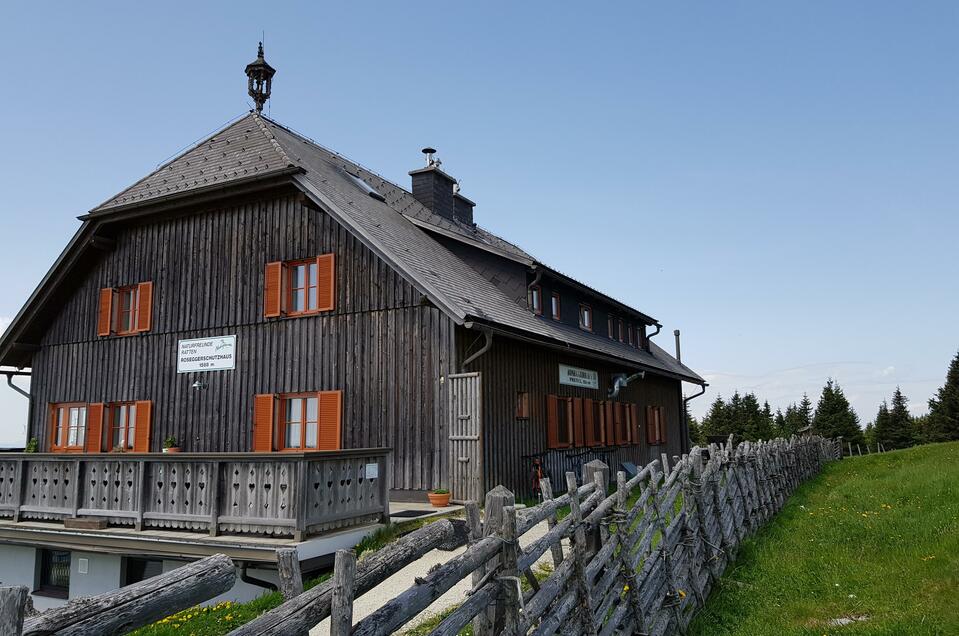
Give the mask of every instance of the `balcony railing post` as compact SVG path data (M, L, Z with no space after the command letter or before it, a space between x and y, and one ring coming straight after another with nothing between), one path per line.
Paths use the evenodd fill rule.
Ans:
M220 484L222 472L222 462L218 461L212 461L210 467L210 479L207 483L211 483L209 509L210 513L209 528L209 534L212 538L218 536L219 532L218 526L219 520L220 498Z
M78 458L74 460L71 466L72 472L72 517L76 519L79 506L81 490L80 492L81 481L80 474L81 472L82 460Z
M146 474L146 460L142 458L138 460L137 469L137 479L136 504L135 511L136 515L135 520L135 531L143 531L143 522L147 499Z
M25 460L19 459L16 464L15 493L13 517L13 522L16 523L20 521L20 508L23 503L24 486L26 481Z
M295 521L294 536L294 541L301 541L305 540L307 528L307 523L308 505L307 500L309 488L307 483L308 465L306 459L302 459L296 462L296 473L294 499L294 517Z

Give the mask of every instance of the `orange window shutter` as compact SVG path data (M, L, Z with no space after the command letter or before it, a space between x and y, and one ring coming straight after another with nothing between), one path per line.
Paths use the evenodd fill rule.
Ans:
M341 439L342 391L323 391L318 394L319 407L318 412L319 419L318 428L319 437L318 444L318 450L339 450L341 446Z
M558 398L554 395L547 395L547 440L549 448L559 448L558 422Z
M638 405L634 403L628 405L629 411L629 429L628 433L629 439L629 443L634 444L639 444L640 442L639 431L638 424L639 426Z
M137 401L135 404L135 413L134 452L142 453L146 453L150 452L150 432L152 420L152 401Z
M648 406L646 408L646 422L647 444L652 445L656 443L656 434L655 411L654 407Z
M335 303L335 255L331 253L322 255L317 257L318 289L318 311L330 311L334 309Z
M52 453L59 445L57 426L57 417L58 413L57 408L53 405L51 405L49 415L49 441L48 448Z
M665 444L666 442L666 424L664 415L664 411L663 407L657 407L657 419L659 426L659 442Z
M99 293L98 313L97 322L97 336L109 336L111 333L113 288L102 288Z
M136 326L136 332L142 332L149 331L152 326L153 282L148 281L138 284L138 296Z
M595 432L594 411L594 402L587 398L583 400L583 426L585 434L585 442L587 446L597 446L599 442L596 438Z
M606 446L612 446L616 444L614 415L613 414L613 403L608 401L604 401L603 406L604 417L605 421L606 441Z
M574 398L571 400L572 406L573 437L572 435L573 445L579 447L584 446L585 442L584 431L583 398Z
M253 452L269 452L273 450L274 408L275 397L271 394L259 394L254 396L253 415Z
M283 262L271 262L266 264L265 268L264 287L264 317L278 317L282 315L283 271Z
M87 405L87 425L85 447L86 453L98 453L102 451L104 403L95 403Z

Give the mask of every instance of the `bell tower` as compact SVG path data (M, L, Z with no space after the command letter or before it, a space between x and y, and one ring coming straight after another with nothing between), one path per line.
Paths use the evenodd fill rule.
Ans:
M259 42L257 59L246 66L245 71L248 78L248 94L254 100L257 113L262 112L263 106L270 96L272 78L276 71L265 61L262 42Z

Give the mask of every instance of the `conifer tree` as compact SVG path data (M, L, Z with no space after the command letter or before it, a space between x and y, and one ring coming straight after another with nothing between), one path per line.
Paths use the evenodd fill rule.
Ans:
M814 412L812 403L807 393L804 392L801 400L797 408L797 416L799 425L797 430L801 430L812 425Z
M957 353L948 370L945 383L937 392L936 396L929 400L928 433L929 441L944 441L959 440L959 353Z
M893 395L890 409L884 402L877 417L875 431L876 442L881 443L884 449L889 450L907 448L915 444L916 438L911 417L908 411L908 401L898 386Z
M863 442L862 430L859 426L859 419L846 398L839 384L830 378L824 387L814 414L812 423L814 431L823 437L832 438L842 436L844 440L854 444Z
M774 424L776 431L776 436L786 436L785 429L786 431L786 425L785 418L781 410L778 407L776 413L774 417Z

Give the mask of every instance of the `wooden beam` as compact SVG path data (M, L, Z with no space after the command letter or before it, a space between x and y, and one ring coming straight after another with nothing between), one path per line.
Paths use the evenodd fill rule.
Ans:
M0 590L0 634L7 636L21 636L23 627L25 608L29 592L26 586L2 586Z

